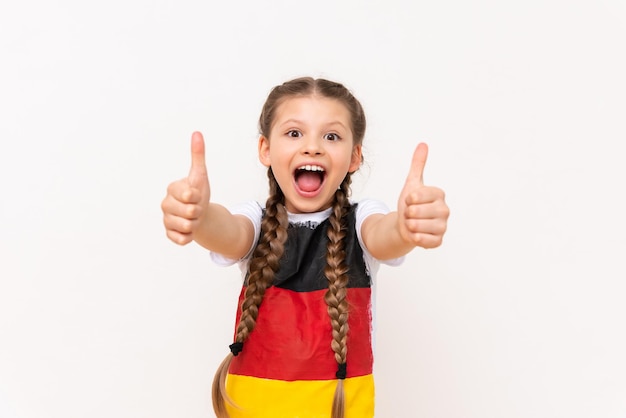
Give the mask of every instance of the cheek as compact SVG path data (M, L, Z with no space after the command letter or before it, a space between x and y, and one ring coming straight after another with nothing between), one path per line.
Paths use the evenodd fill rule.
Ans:
M289 172L290 161L288 156L283 152L274 152L269 154L268 163L267 167L271 166L275 174L275 175L283 177L291 177L292 172Z

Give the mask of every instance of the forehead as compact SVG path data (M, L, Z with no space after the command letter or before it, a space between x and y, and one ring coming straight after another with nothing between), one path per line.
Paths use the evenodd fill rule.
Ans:
M323 124L340 123L350 130L351 124L351 116L349 111L345 104L337 99L312 95L306 96L292 96L286 98L277 106L273 126L278 126L290 120L296 120L302 123L314 125L319 124Z

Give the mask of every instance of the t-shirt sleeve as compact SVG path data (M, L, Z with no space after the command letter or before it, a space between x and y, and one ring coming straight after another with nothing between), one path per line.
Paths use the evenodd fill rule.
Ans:
M363 249L366 262L371 263L374 261L391 266L399 266L404 260L404 256L397 258L386 260L376 260L368 251L362 239L361 230L362 224L365 219L371 215L376 214L386 214L390 212L389 208L382 202L374 199L364 199L358 203L356 214L356 226L355 224L358 239L362 249Z
M248 218L253 223L255 237L258 237L260 233L262 214L262 207L257 201L249 201L235 206L229 209L232 214L238 215L242 215ZM247 254L240 260L232 259L224 257L223 255L215 252L210 252L210 256L213 262L221 266L230 266L243 260L250 256L256 245L256 240L254 240Z

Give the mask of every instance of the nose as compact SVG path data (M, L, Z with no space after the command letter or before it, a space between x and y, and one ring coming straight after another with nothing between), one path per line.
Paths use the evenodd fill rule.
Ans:
M314 136L309 136L304 138L304 141L302 141L302 150L303 154L308 155L321 155L323 152L323 147L322 140Z

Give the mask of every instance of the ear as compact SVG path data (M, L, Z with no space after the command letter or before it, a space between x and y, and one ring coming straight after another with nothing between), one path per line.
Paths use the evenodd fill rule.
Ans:
M265 166L270 168L270 146L269 139L262 135L259 138L258 147L258 151L259 161Z
M358 170L362 163L362 148L360 144L359 145L355 145L352 152L351 161L349 169L349 172L352 173L356 172Z

